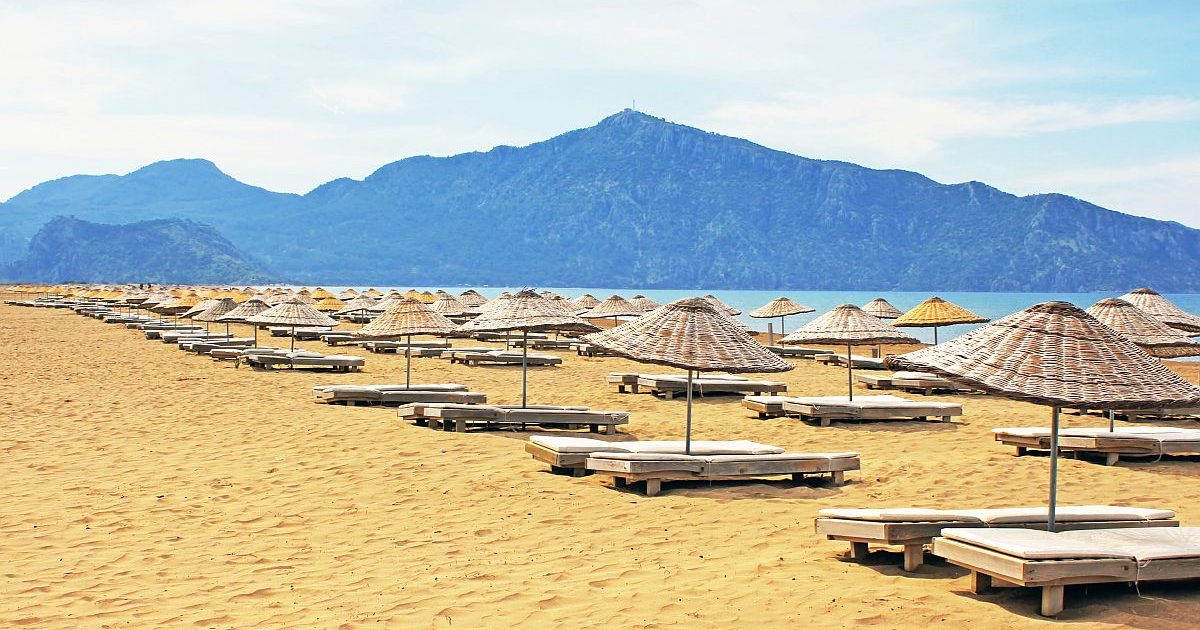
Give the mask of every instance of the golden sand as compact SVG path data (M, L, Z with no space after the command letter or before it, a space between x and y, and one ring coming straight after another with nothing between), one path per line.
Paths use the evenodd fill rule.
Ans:
M981 596L968 594L966 572L935 560L911 577L900 573L898 552L874 551L864 566L840 560L846 544L818 539L811 525L818 509L829 506L983 507L1044 504L1047 458L1017 458L990 438L991 427L1048 424L1048 409L989 397L957 396L967 412L960 422L839 424L822 429L791 420L753 420L734 397L703 398L696 403L695 437L706 439L751 439L800 451L858 451L864 466L843 488L789 483L670 483L657 498L612 489L597 478L555 477L523 452L524 433L444 433L402 424L391 409L312 404L309 389L318 383L403 383L404 358L339 347L333 351L368 356L364 373L260 372L219 363L67 311L1 306L0 517L0 626L55 627L669 627L923 627L934 624L975 629L1052 626L1036 615L1037 591L1007 588ZM1200 524L1200 464L1193 460L1102 465L1064 459L1059 493L1063 504L1110 503L1174 509L1185 524ZM632 411L626 434L644 439L681 438L685 402L614 393L602 378L609 371L664 371L614 358L580 358L562 351L564 366L530 370L530 401ZM1200 595L1193 583L1069 588L1063 620L1075 627L1195 628L1200 615ZM518 401L520 368L455 366L438 359L414 359L414 382L460 382L498 402ZM802 360L795 371L778 376L794 393L842 394L846 372ZM1102 419L1066 416L1067 425L1101 425Z

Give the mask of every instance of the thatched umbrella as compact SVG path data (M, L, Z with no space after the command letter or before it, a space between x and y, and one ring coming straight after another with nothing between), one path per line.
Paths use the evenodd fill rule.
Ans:
M707 301L715 307L731 316L735 316L741 314L741 310L728 305L712 294L706 294L701 298Z
M336 297L333 293L325 289L319 287L311 293L311 297L315 300L320 301L328 298L332 298Z
M174 315L177 323L178 321L178 316L192 308L202 300L197 294L191 293L174 299L168 300L150 308L151 311L168 315Z
M195 315L199 314L219 301L213 298L205 298L198 302L180 315L182 318L193 319Z
M1179 329L1172 328L1124 300L1116 298L1107 298L1096 303L1087 309L1088 313L1140 347L1149 354L1161 358L1174 358L1192 356L1200 356L1200 344Z
M246 319L247 323L258 324L271 324L287 326L291 327L291 350L294 351L295 339L295 328L303 326L336 326L338 322L310 305L303 302L299 296L294 296L258 314Z
M895 319L901 317L902 313L901 311L882 297L877 297L866 304L861 308L867 313L881 319Z
M1052 408L1051 451L1049 505L1049 530L1054 530L1057 486L1059 418L1061 408L1098 409L1122 409L1192 407L1200 406L1200 391L1133 343L1076 306L1063 302L1046 302L1005 317L941 345L926 348L907 354L887 357L885 364L892 369L931 372L974 389Z
M634 296L628 301L644 313L649 312L661 306L661 304L643 295L639 294Z
M455 324L442 315L434 311L419 300L405 298L359 330L351 333L352 336L377 338L382 337L406 338L408 345L405 350L406 362L406 388L411 388L411 374L412 336L424 334L431 335L445 335L454 330Z
M439 297L429 308L435 312L440 314L445 317L460 317L464 315L468 312L468 308L460 300L449 294L446 294Z
M458 298L461 303L470 308L477 308L487 303L487 298L473 289L469 289L469 290L462 292Z
M545 331L562 332L588 332L599 330L596 326L572 314L553 302L542 297L532 290L524 290L507 298L502 297L487 304L478 317L459 326L456 330L464 333L483 332L508 332L520 330L524 341L522 349L522 408L527 405L527 373L528 333Z
M384 297L373 305L366 309L373 312L381 312L385 311L399 303L404 299L406 299L402 294L396 293L390 293Z
M1170 327L1194 334L1200 333L1200 318L1182 309L1154 290L1147 288L1139 288L1120 297L1120 299L1127 301Z
M813 312L815 309L795 302L786 297L781 296L750 312L748 316L756 318L780 318L780 334L784 336L785 316ZM774 345L774 337L773 332L769 337L769 344Z
M593 308L599 304L601 301L590 294L584 294L572 300L572 302L581 309L589 309Z
M211 305L203 311L195 315L192 319L196 321L202 321L206 323L206 330L209 323L220 321L219 318L234 310L238 307L238 303L231 298L222 298L214 301ZM226 327L225 334L229 335L229 322L225 321Z
M345 301L350 301L359 295L357 291L353 288L349 288L337 294L338 299Z
M934 344L938 344L938 327L949 325L983 323L991 321L959 306L934 295L895 320L891 325L899 327L932 327L934 331Z
M318 300L314 305L314 307L323 312L336 312L340 310L344 307L344 302L337 298L331 295L331 296Z
M853 401L853 362L852 347L856 345L874 345L888 343L919 343L917 339L888 325L851 304L843 304L817 318L780 340L781 345L821 344L828 345L838 345L845 344L847 348L847 358L849 399Z
M363 293L345 302L340 310L334 313L335 316L343 315L364 314L373 308L379 300L370 295Z
M668 304L615 328L587 335L585 340L610 352L640 362L676 367L687 371L687 403L685 441L685 453L690 454L692 416L692 384L694 371L752 372L756 373L788 371L793 368L739 327L728 317L702 298L685 298Z
M234 309L217 318L217 322L234 323L249 323L249 318L259 314L267 310L271 307L266 301L258 297L253 297L240 304ZM257 346L257 335L258 325L251 324L254 337L254 345Z
M613 294L595 306L580 314L580 316L586 319L599 319L608 317L612 317L615 325L619 320L617 319L622 316L638 316L642 314L642 311L620 295Z

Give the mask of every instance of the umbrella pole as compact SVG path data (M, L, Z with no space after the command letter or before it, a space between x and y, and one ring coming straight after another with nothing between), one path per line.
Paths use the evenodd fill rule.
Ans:
M251 323L251 325L253 333L254 342L254 346L257 347L257 332L258 328L257 324Z
M1050 473L1047 530L1051 532L1055 532L1055 523L1057 495L1057 471L1058 467L1060 411L1059 407L1053 407L1052 420Z
M1111 409L1109 411L1108 409L1109 429L1110 433L1115 431L1115 411Z
M848 384L849 400L853 402L853 363L852 346L848 343L847 349Z
M407 336L407 347L405 348L406 360L406 389L411 388L411 334Z
M291 343L290 350L292 352L294 352L295 344L295 334L296 326L291 326L290 345Z
M934 325L934 345L938 345L938 327Z
M686 398L687 402L686 415L685 450L685 455L690 455L691 434L692 420L692 403L693 397L692 390L693 378L692 369L687 370L687 389Z
M785 329L785 317L781 315L780 320L780 329L779 334L782 336L786 334Z
M522 351L522 408L526 408L527 404L527 362L528 340L528 333L527 329L522 329L522 341L523 339Z

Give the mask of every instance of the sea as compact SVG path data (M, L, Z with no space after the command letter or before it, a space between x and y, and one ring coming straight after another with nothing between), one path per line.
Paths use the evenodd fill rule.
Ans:
M1045 301L1066 301L1085 308L1106 297L1118 297L1119 293L1016 293L994 292L893 292L861 291L785 291L620 289L592 287L528 287L539 291L548 290L573 298L588 293L601 300L615 294L628 298L641 294L663 304L677 299L712 294L725 303L743 312L736 318L755 330L766 332L770 323L774 333L783 334L842 304L862 305L877 297L882 297L904 312L930 297L936 295L982 316L993 320ZM747 313L780 296L785 296L799 303L813 308L815 312L786 317L781 332L779 319L764 320L749 317ZM419 291L443 289L456 295L468 289L473 288L490 299L505 291L514 292L526 287L393 287L403 291L413 288ZM1200 314L1200 294L1163 294L1185 311ZM944 342L977 328L980 324L939 327L937 340ZM933 343L934 333L932 328L905 328L907 332L927 343ZM321 285L336 294L350 287L360 291L369 287ZM374 287L386 292L390 287Z

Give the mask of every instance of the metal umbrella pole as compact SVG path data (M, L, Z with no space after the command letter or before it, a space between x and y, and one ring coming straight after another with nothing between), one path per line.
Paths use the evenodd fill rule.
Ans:
M853 364L852 345L848 342L847 347L848 384L849 396L849 400L853 402Z
M407 337L407 344L405 349L406 359L406 389L411 388L411 350L412 352L411 339L412 335L410 333Z
M685 451L685 455L690 455L691 433L692 426L693 384L693 370L688 369L687 374L686 411Z
M1051 532L1055 531L1057 492L1057 478L1059 451L1060 410L1057 406L1053 408L1052 419L1050 473L1047 530Z
M528 329L522 329L522 338L523 342L522 347L522 401L521 408L527 408L527 375L528 335Z

